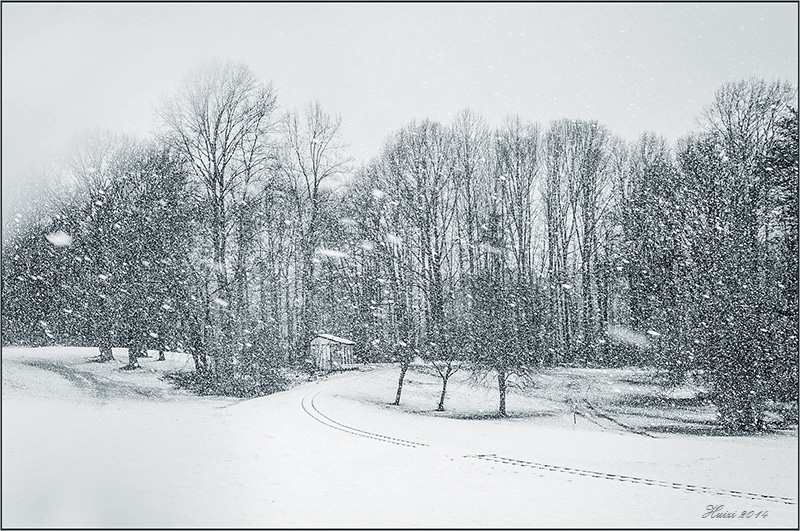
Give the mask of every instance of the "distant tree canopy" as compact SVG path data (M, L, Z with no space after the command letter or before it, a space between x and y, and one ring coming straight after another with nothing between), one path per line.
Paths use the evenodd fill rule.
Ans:
M725 425L736 431L762 428L763 406L768 400L797 401L798 261L798 129L795 86L753 79L721 86L703 115L702 127L671 146L654 132L627 143L595 121L561 120L542 126L512 116L494 130L474 111L462 111L451 124L417 120L389 135L379 156L353 170L340 139L341 120L312 103L301 113L279 114L272 86L260 82L246 66L213 61L196 69L158 111L164 125L157 139L145 144L111 134L95 134L75 146L60 183L43 198L49 213L28 226L10 226L3 252L3 342L16 343L103 345L182 350L191 354L204 391L247 396L281 388L281 367L306 367L309 341L320 331L354 338L361 361L398 361L401 367L395 403L400 403L406 369L417 356L432 363L443 380L439 409L444 408L448 378L461 369L497 377L500 413L505 415L508 380L527 377L543 366L650 366L666 371L676 383L688 376L704 381Z

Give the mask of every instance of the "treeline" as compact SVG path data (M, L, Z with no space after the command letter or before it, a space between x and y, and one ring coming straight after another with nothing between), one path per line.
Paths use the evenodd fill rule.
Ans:
M439 408L444 408L448 378L462 367L497 379L502 413L509 379L530 376L541 366L649 366L665 370L677 383L688 375L706 382L723 423L733 429L760 429L766 400L797 401L797 89L784 83L753 80L723 85L701 118L703 127L672 146L653 133L627 144L595 121L561 120L539 126L514 117L493 129L476 113L463 110L451 124L417 120L389 136L380 155L360 168L351 168L339 135L340 121L312 103L303 113L279 114L273 88L259 82L245 66L214 63L195 70L175 96L160 105L161 130L149 143L103 134L77 145L45 202L51 214L5 240L3 258L3 342L100 345L102 360L110 357L110 345L129 347L129 368L144 348L183 350L194 355L197 379L207 391L247 396L281 388L281 367L309 368L308 346L315 333L328 332L353 338L362 361L397 361L401 367L395 403L400 402L405 372L417 356L433 363L443 382Z

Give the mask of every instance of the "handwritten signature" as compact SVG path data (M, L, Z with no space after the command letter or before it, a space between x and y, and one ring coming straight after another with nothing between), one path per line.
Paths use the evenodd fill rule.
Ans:
M749 519L764 518L768 518L768 511L765 510L761 511L740 511L725 509L725 505L709 505L706 507L706 511L701 518L726 518L730 519L737 518L745 518Z

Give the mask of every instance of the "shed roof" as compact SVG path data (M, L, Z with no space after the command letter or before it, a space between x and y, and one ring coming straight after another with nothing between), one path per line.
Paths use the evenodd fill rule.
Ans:
M319 333L317 336L331 341L347 345L352 345L356 344L353 341L328 334Z

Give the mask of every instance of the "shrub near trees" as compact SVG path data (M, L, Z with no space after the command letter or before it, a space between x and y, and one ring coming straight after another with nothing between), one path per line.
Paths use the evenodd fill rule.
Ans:
M147 145L111 135L98 135L75 147L60 187L47 200L51 216L9 226L3 254L3 341L100 345L101 359L109 359L111 346L184 350L194 357L198 386L206 392L251 396L281 389L283 368L306 366L309 340L319 331L353 337L361 361L397 361L400 367L395 403L400 404L406 371L418 355L433 364L442 381L438 409L445 408L448 380L459 369L493 376L497 380L499 413L506 414L509 379L534 374L538 366L649 366L665 369L676 383L689 374L706 382L723 424L732 430L762 429L766 400L797 401L797 90L783 83L751 80L723 85L705 112L703 127L671 147L654 132L625 143L596 121L559 120L541 127L513 116L493 130L475 111L461 111L451 124L417 120L389 136L380 155L352 172L340 138L341 120L312 103L301 113L280 114L272 86L260 82L246 66L213 61L198 68L160 109L163 126L156 140Z

